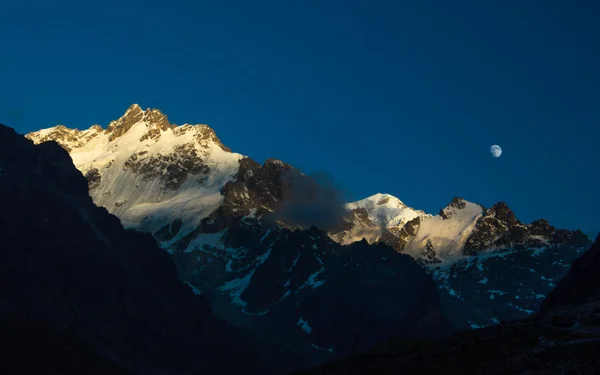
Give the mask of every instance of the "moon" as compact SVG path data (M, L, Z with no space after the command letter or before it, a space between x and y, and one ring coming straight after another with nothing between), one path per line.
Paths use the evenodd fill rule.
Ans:
M493 157L498 158L501 156L502 152L502 150L500 146L496 145L492 145L490 148L490 153L491 153Z

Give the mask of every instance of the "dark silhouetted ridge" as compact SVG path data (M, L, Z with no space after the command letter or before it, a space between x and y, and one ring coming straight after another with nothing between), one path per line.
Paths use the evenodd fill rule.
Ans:
M8 127L0 125L0 260L0 315L23 322L25 328L42 324L59 332L67 329L83 345L98 354L93 361L108 358L119 366L140 374L237 373L242 370L259 371L252 350L243 343L242 334L213 316L210 306L203 296L195 295L191 288L179 281L175 267L167 254L159 248L151 235L123 229L119 220L104 209L94 205L88 193L88 182L73 165L68 153L55 142L47 142L37 146ZM35 351L33 360L45 361L47 357L37 357L42 351ZM48 331L44 328L38 335L43 338ZM61 349L49 344L49 352ZM58 367L46 373L61 373Z

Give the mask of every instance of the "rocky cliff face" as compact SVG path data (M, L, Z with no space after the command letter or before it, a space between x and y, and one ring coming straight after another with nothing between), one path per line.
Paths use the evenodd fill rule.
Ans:
M0 280L0 314L27 322L44 322L57 329L75 332L78 340L93 348L100 355L136 373L153 374L169 373L184 374L197 372L210 373L234 373L249 366L257 368L249 345L244 345L240 333L214 317L206 300L180 281L171 260L157 245L152 237L144 233L124 230L118 219L94 204L88 193L88 182L74 167L68 153L52 141L36 146L9 128L0 125Z
M499 202L485 212L482 218L478 221L476 226L466 243L463 252L467 255L474 255L490 249L521 248L541 248L550 245L558 245L570 243L586 242L590 240L580 231L559 230L550 225L546 219L537 220L527 225L517 220L514 213L504 202Z

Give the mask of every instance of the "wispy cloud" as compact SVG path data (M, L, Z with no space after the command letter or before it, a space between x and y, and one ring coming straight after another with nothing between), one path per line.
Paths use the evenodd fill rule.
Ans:
M275 219L289 221L304 227L314 226L327 231L336 229L343 222L345 197L344 192L335 181L331 175L325 172L314 172L307 176L301 175L296 168L288 171L284 171L281 176L281 184L285 187L282 195L285 203L274 215Z

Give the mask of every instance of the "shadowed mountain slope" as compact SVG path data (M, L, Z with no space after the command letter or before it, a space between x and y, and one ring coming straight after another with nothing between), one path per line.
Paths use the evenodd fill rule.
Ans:
M528 319L461 333L450 337L432 341L424 341L407 344L392 340L367 353L351 357L331 365L303 372L307 375L341 375L373 373L386 374L428 374L441 372L448 374L590 374L600 372L600 359L597 354L600 349L600 284L596 271L600 268L599 250L600 235L592 248L575 261L569 273L545 299L541 313Z
M167 254L158 247L154 239L148 234L123 229L118 219L94 204L88 193L88 182L74 166L67 152L53 141L36 146L7 127L0 124L0 263L0 315L29 324L45 324L58 332L65 330L72 333L85 346L91 348L101 357L139 374L236 373L242 369L259 369L250 346L243 344L241 333L214 317L207 301L178 279L175 267Z

